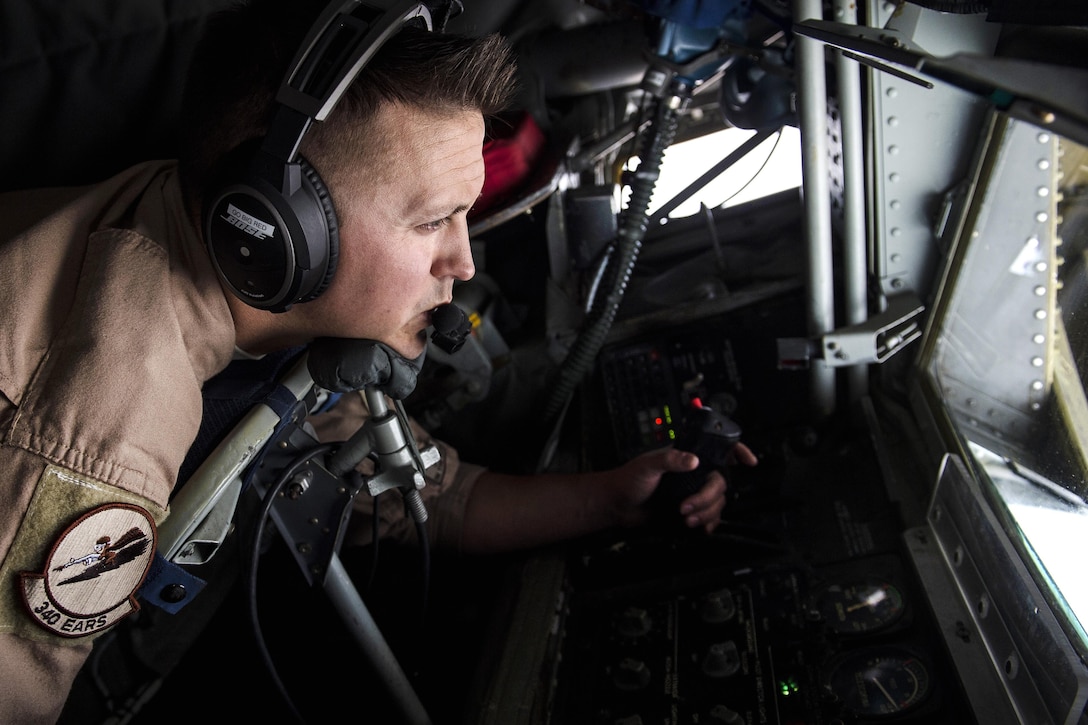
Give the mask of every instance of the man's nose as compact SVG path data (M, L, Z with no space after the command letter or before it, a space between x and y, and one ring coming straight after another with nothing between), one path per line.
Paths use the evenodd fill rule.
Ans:
M451 234L438 261L439 267L436 271L436 276L451 276L461 281L467 281L475 275L475 265L472 254L470 239L465 221L461 220L461 224L451 225Z

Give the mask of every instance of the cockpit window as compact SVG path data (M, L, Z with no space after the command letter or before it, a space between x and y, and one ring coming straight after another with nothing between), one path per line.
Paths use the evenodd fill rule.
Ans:
M668 212L668 218L687 217L699 212L703 203L709 208L726 207L738 205L801 186L800 133L794 126L785 126L758 138L756 131L737 128L728 128L710 133L698 138L673 144L667 149L648 210L651 215L656 214L667 204L720 163L739 150L744 154L725 170L715 176ZM638 157L632 157L627 166L632 169L638 166ZM752 146L744 152L744 144Z
M940 287L921 366L935 403L963 445L963 452L1006 522L1006 528L1036 569L1036 578L1083 640L1084 623L1088 622L1088 592L1079 555L1088 539L1088 405L1083 384L1088 377L1088 280L1085 256L1088 169L1085 148L1040 127L997 116L979 163L979 184L962 215L963 224L949 252L948 272Z

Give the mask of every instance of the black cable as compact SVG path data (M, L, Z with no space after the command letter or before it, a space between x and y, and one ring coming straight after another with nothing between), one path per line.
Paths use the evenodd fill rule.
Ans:
M329 452L335 447L331 444L324 444L303 452L292 461L269 488L264 497L253 528L250 544L251 548L249 565L246 572L246 586L249 598L251 620L256 643L270 676L292 714L299 723L306 723L279 675L264 638L260 624L257 603L257 573L259 566L261 540L272 507L281 490L301 468L318 456Z
M592 366L611 329L639 255L649 222L648 209L666 149L673 141L677 132L683 101L678 105L654 98L654 116L646 133L640 139L640 162L632 181L627 205L620 215L615 255L610 259L605 278L607 282L561 364L542 415L546 433L551 431L536 469L544 470L550 462L554 442L574 392ZM673 90L677 98L690 99L690 86L681 84Z

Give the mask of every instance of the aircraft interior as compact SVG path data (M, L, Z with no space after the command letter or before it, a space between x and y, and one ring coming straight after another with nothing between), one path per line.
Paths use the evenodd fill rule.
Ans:
M321 466L303 415L284 428L280 412L258 405L232 435L266 452L252 478L236 448L219 446L180 487L159 537L159 553L206 585L174 615L149 604L96 644L60 721L68 724L261 721L358 722L466 725L810 725L1088 723L1088 592L1080 548L1088 537L1088 258L1088 10L1075 1L891 0L465 0L448 31L505 34L517 50L522 95L484 147L491 185L469 219L477 277L454 290L472 331L453 353L432 344L417 386L389 415L410 416L466 459L515 474L611 467L649 448L672 444L725 451L739 438L760 457L751 469L720 460L730 487L722 521L712 534L685 530L666 512L645 527L603 533L544 549L476 557L384 542L359 550L339 550L343 465ZM107 0L94 6L3 0L0 124L6 189L89 183L138 160L168 156L186 56L205 19L226 1ZM280 371L302 412L324 396L303 367ZM319 468L293 504L264 503L303 464ZM315 544L303 522L320 517L328 530ZM661 490L661 512L677 500L678 482Z

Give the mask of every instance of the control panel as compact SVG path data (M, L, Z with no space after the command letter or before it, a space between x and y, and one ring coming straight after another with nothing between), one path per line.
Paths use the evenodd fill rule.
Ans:
M836 421L809 437L798 436L795 411L808 402L795 374L778 372L766 356L757 322L731 319L684 328L603 351L598 377L618 458L682 440L684 415L693 400L735 420L742 441L760 456L757 467L726 466L729 491L721 525L711 534L666 528L630 531L589 543L567 559L558 615L556 666L547 722L613 725L788 723L792 725L894 723L960 725L975 722L905 548L898 506L888 500L877 456L864 429Z
M971 722L930 622L915 599L915 589L895 556L877 556L834 567L809 569L774 563L699 573L636 585L581 590L573 595L566 624L553 722L568 722L637 725L653 723L708 723L719 725L754 723L928 723L958 725Z

